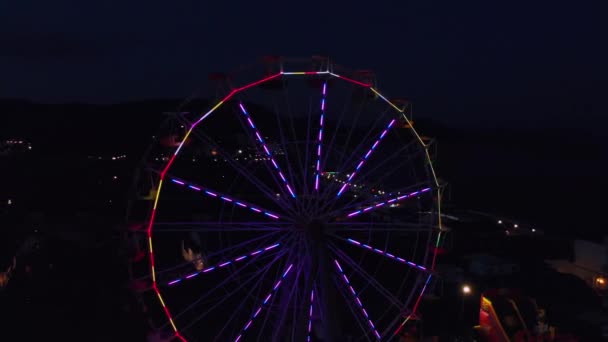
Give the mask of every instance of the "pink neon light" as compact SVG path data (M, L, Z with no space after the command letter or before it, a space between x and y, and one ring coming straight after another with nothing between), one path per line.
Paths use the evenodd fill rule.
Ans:
M314 300L314 290L311 290L310 303L309 311L308 330L307 342L310 342L311 337L312 323L313 306Z
M388 131L393 125L396 121L396 119L392 119L389 123L385 129L365 155L360 161L355 171L352 172L346 181L337 194L337 197L340 197L341 195L347 188L350 184L350 182L354 177L356 173L361 167L378 145L384 137Z
M382 202L372 205L369 206L361 210L359 210L352 212L347 215L347 217L351 217L356 216L364 212L366 212L373 209L381 207L389 203L391 203L416 196L426 192L430 190L430 188L424 188L424 189L417 191L404 195Z
M260 133L257 129L253 123L253 120L250 115L245 108L242 103L239 103L239 106L244 116L250 121L252 129L253 129L258 140L266 154L271 161L275 169L278 173L285 186L293 198L297 198L287 181L273 157Z
M334 262L338 270L345 282L348 288L355 299L355 300L357 304L361 310L364 316L367 320L374 334L377 338L379 341L381 338L369 316L367 312L363 306L356 292L350 283L349 279L343 271L338 261L334 259Z
M219 265L215 266L208 267L200 271L197 271L186 276L182 278L178 278L168 282L167 285L171 286L180 282L184 279L190 279L202 273L207 273L212 271L243 260L250 256L254 256L261 253L265 252L280 246L280 243L277 243L270 246L260 249L249 254L245 254L236 258L226 261L220 263Z
M172 177L171 181L176 184L183 186L187 186L187 187L196 191L201 192L211 197L218 197L222 200L229 203L233 203L239 206L244 208L248 208L253 211L258 213L262 213L262 210L259 209L252 206L239 201L235 201L235 200L227 196L210 191L210 190L197 185L191 184L187 184L185 181L173 178ZM268 211L263 211L264 215L270 217L274 219L280 219L279 215L273 213Z
M250 326L255 318L256 318L263 308L268 302L274 293L276 293L282 281L287 275L290 271L293 265L294 264L290 264L279 280L277 281L263 302L258 308L252 316L248 323L244 327L240 334L239 334L235 340L235 342L239 341Z
M395 260L402 263L414 268L417 268L424 271L427 271L427 268L423 266L404 259L396 256L392 254L373 247L350 238L348 238L347 241L352 244L357 246L365 248L374 252L381 255L386 256L391 259Z
M323 85L322 91L321 108L318 138L317 149L317 157L315 177L315 191L319 190L320 169L320 165L322 145L322 137L325 109L326 94L327 86L327 81L325 81Z

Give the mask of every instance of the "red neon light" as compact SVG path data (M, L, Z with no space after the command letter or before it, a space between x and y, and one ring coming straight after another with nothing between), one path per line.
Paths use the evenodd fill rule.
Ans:
M349 78L339 75L336 74L337 77L345 80L358 85L365 87L371 87L371 84L367 84L357 81L353 79Z
M232 96L238 92L238 90L234 89L236 90L233 90L225 97L221 100L221 102L225 102L229 100Z
M281 75L281 73L278 73L260 80L249 84L244 86L237 89L235 90L237 91L241 91L249 88L260 84L275 78Z
M161 176L161 180L163 180L166 173L169 168L173 162L177 155L175 154L174 154L169 161L166 166L164 170L162 171Z
M152 211L149 224L148 223L147 231L147 235L150 239L151 235L151 230L154 220L155 216L156 208L153 208ZM157 195L158 197L158 194Z

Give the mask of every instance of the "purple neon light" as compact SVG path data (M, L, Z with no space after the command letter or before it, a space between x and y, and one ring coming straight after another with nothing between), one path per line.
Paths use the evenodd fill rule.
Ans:
M190 279L202 273L207 273L219 268L225 267L226 266L243 260L251 256L255 256L256 255L273 249L281 245L277 243L272 245L255 251L238 257L231 260L225 261L216 266L209 267L199 271L189 274L182 278L175 279L168 282L167 285L171 286L180 282L184 279Z
M244 327L240 334L236 337L235 342L239 341L247 330L252 324L254 319L258 316L262 309L268 302L271 298L274 293L278 290L282 281L288 274L292 268L293 264L290 264L281 277L275 284L272 289L268 294L261 305L257 309L250 319Z
M311 338L312 322L313 307L314 299L314 288L311 292L310 301L309 313L308 328L307 342L310 342Z
M349 238L347 238L347 241L352 244L372 251L376 253L387 257L394 260L412 267L417 268L424 271L428 271L426 267L404 259L382 250L375 248L371 246Z
M206 189L200 186L191 184L187 184L183 181L176 179L171 179L171 181L175 183L183 186L187 185L187 187L193 190L204 193L209 196L218 198L228 203L232 203L244 208L247 208L253 211L258 213L262 213L265 215L274 219L280 219L280 216L274 213L262 210L252 206L236 200L227 196L216 193Z
M381 338L374 324L371 320L367 312L363 306L356 292L353 287L352 287L348 278L344 272L338 261L335 258L334 262L340 274L344 280L348 288L355 299L356 304L358 305L367 321L374 334L379 341Z
M322 137L325 109L326 94L327 86L327 82L324 82L322 90L321 109L318 139L317 150L316 172L315 173L315 191L319 190L320 166L321 155L322 149Z
M296 198L296 196L274 159L260 133L254 124L253 120L241 102L239 106L243 114L246 118L251 127L254 131L258 141L261 144L264 151L271 161L273 166L278 173L285 186L293 198Z
M337 197L340 197L341 195L347 188L350 184L350 182L363 165L364 163L379 144L385 136L396 121L396 119L392 119L384 130L372 146L361 160L355 169L350 175L347 180L341 188L337 194Z
M393 203L397 201L399 201L419 195L430 190L430 188L425 188L421 190L420 190L404 195L399 196L386 201L375 204L359 210L352 212L347 215L347 217L353 217L365 212L372 210L372 209L381 207L389 203Z

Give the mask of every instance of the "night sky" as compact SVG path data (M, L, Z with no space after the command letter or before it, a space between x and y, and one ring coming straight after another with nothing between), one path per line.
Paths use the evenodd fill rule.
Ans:
M566 185L568 197L580 194L589 202L607 186L602 168L606 147L605 135L608 85L608 50L605 43L608 27L600 1L511 1L507 2L399 1L309 1L305 2L199 1L41 1L24 0L0 3L0 98L17 98L43 102L73 102L112 103L157 98L183 98L208 84L208 72L233 70L267 55L306 57L317 54L329 56L338 63L354 69L372 69L378 74L378 88L390 97L412 99L414 120L421 117L442 121L451 128L487 130L487 134L505 129L530 130L535 138L531 142L519 141L509 160L493 165L500 177L531 175L525 182L512 178L513 184L504 184L504 194L470 194L484 202L483 196L491 195L511 201L541 181L545 198L552 201L540 215L544 218L557 205L567 208L559 196ZM479 182L477 176L491 171L480 167L489 154L500 160L502 155L492 147L472 160L463 159L460 164L467 165L452 181L469 177L471 183ZM589 207L582 205L569 213L572 223ZM536 205L536 200L529 199L508 212ZM570 171L589 182L584 184L569 178ZM449 151L453 141L443 141L439 151ZM463 184L454 190L461 195L467 191ZM512 142L505 138L500 144L508 147ZM462 151L452 144L454 156ZM602 216L595 211L592 221Z
M380 89L393 95L418 100L417 111L450 121L499 123L505 121L571 122L573 115L587 123L598 119L602 96L606 90L608 53L605 44L606 24L598 1L523 1L519 2L357 1L344 2L314 1L301 2L267 1L177 1L25 1L4 2L0 7L0 96L57 102L70 101L113 102L156 97L184 97L207 82L207 72L231 70L265 55L304 56L324 54L349 67L377 71Z

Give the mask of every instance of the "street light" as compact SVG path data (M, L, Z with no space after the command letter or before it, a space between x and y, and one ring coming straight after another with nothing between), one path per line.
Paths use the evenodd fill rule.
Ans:
M468 296L472 293L472 289L470 285L466 284L463 284L461 288L462 293L460 310L459 319L461 327L463 330L463 334L466 330L465 326L467 322L465 318L465 301Z

